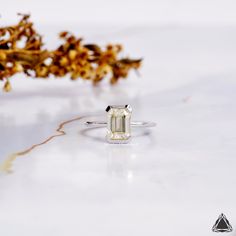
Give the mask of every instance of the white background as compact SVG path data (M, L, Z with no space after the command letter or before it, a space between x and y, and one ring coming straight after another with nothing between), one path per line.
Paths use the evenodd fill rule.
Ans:
M15 12L32 13L34 21L41 23L55 23L65 25L68 23L89 24L95 25L100 23L108 25L113 24L121 24L125 25L136 24L142 25L169 24L178 24L203 25L207 24L214 25L224 24L229 25L236 23L236 13L235 15L236 4L234 0L197 0L199 1L190 0L121 0L117 1L113 0L101 0L97 1L73 0L63 0L57 1L53 0L49 1L45 0L38 1L26 0L17 1L11 0L1 2L1 12L3 20L13 21L15 17Z
M125 47L124 56L144 57L144 62L138 78L133 72L128 79L111 88L106 81L94 89L90 83L79 81L71 82L67 77L60 80L33 80L20 74L11 79L13 90L10 94L0 92L0 166L10 163L10 173L2 171L0 175L0 235L9 236L52 236L78 236L131 236L155 235L170 236L203 236L214 235L211 229L219 214L225 213L233 227L236 228L236 192L234 187L236 183L235 167L236 117L236 46L236 26L235 1L104 1L1 1L1 24L8 24L17 22L16 12L31 13L36 26L45 37L45 47L53 48L58 45L57 32L68 29L78 35L83 36L86 42L96 42L102 45L112 42L121 42ZM12 153L21 151L41 142L56 133L56 129L61 122L76 117L104 111L107 104L130 103L133 108L133 119L150 120L157 122L157 126L152 133L144 135L134 132L132 142L127 145L109 145L104 142L105 129L84 132L83 119L64 126L66 135L55 138L46 144L36 148L28 154L9 161ZM235 231L227 235L235 236Z

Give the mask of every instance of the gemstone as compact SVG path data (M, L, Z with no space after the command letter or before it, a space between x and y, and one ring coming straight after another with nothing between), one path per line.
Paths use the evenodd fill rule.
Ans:
M232 227L224 214L222 213L217 220L214 225L212 229L213 232L232 232L233 228L232 230Z
M107 114L107 141L110 143L126 143L130 140L131 134L131 130L130 123L132 110L130 105L125 105L123 106L108 106L106 110Z

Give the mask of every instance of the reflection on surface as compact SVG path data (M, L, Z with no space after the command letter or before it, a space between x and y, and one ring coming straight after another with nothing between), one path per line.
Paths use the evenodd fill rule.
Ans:
M106 132L104 127L93 127L89 128L85 128L80 130L79 135L83 135L83 139L87 139L87 142L90 142L94 150L99 144L101 149L97 148L95 151L98 156L101 156L107 159L107 172L109 176L114 177L125 178L128 182L132 182L135 176L135 172L138 158L142 158L144 150L148 156L149 147L152 147L154 141L152 136L151 130L147 129L136 129L132 130L132 140L127 144L110 144L106 142L105 137Z
M143 135L138 136L134 136L131 142L131 143L123 145L115 144L107 144L104 154L105 155L107 155L108 165L107 167L108 175L127 179L128 182L132 182L135 176L140 168L139 165L142 161L144 151L148 156L149 154L149 149L153 144L153 140L150 132L143 132ZM137 141L140 137L141 142ZM135 141L136 137L138 139Z
M135 160L138 156L138 152L132 146L128 145L124 146L116 145L110 145L112 146L107 146L108 166L108 174L111 176L126 178L129 182L132 182L134 175L134 171L133 166L135 162Z

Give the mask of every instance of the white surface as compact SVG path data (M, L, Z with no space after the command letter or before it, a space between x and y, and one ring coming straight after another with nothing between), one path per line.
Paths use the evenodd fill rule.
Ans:
M84 133L84 128L78 124L83 121L73 122L65 126L66 135L55 138L48 143L35 149L27 155L19 157L13 162L12 174L0 173L0 235L9 236L53 235L62 236L70 235L97 236L159 235L204 236L213 235L211 228L220 213L225 213L233 227L236 228L235 154L236 130L235 122L236 116L236 72L235 68L236 58L236 28L232 27L166 27L146 27L116 30L108 28L95 29L100 32L99 42L115 41L124 42L129 54L145 57L144 66L141 72L143 78L137 78L133 73L127 81L121 81L117 87L110 88L105 82L99 88L91 88L90 84L60 80L41 81L23 80L22 75L12 79L14 91L8 94L0 93L1 120L0 125L0 159L2 163L12 153L23 150L54 135L59 122L96 111L103 111L108 103L130 103L134 111L134 120L143 119L155 121L159 124L151 134L142 136L136 132L131 144L125 145L109 145L103 142L104 130L100 129ZM85 37L92 41L96 41L96 34L91 29L83 32ZM59 30L56 27L50 31L51 35Z
M115 25L120 25L124 26L140 24L145 25L149 24L156 25L168 24L181 25L185 24L190 25L236 25L236 13L235 15L236 3L234 0L127 0L101 0L97 1L91 0L88 1L84 0L49 0L51 1L43 0L38 1L26 0L9 0L2 3L1 14L2 18L1 21L14 22L16 12L27 13L31 13L35 22L40 23L50 23L63 25L67 28L67 24L74 23L80 26L85 24L98 25L96 24Z

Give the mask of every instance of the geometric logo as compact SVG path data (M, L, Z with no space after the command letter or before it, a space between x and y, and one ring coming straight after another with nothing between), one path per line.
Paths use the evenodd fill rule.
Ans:
M232 232L233 230L233 229L226 217L223 213L222 213L217 220L214 225L212 229L213 232Z

